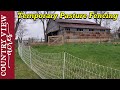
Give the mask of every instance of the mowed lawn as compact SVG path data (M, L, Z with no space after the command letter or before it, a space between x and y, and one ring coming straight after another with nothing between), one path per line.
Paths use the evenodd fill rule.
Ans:
M15 53L16 51L15 56L15 79L40 79L40 77L29 68L21 59L18 54L18 50L16 48Z
M113 44L108 43L106 44L101 44L93 43L89 44L91 43L81 44L76 44L72 43L74 44L67 44L59 46L51 46L45 45L33 46L33 48L40 52L44 53L48 52L46 53L50 52L49 53L61 52L65 51L75 56L88 61L98 64L110 67L117 69L119 69L120 71L120 44L115 45Z

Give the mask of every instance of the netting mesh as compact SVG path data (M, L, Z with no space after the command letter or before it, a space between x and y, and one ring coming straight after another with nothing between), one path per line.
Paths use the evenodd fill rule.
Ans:
M108 67L100 65L90 62L87 61L74 56L66 52L56 53L42 53L29 46L25 46L24 44L20 43L18 43L18 52L22 60L36 73L42 78L45 79L120 79L120 70L115 69Z

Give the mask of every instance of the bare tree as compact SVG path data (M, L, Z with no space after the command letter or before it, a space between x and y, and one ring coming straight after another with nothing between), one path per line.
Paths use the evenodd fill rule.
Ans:
M44 38L46 42L47 40L47 27L50 20L51 19L40 19L40 20L42 23L44 34ZM16 20L15 27L15 34L16 34L21 23L25 21L26 20L20 19L17 18ZM56 12L54 11L37 11L36 10L37 14L54 14ZM17 38L20 40L21 37ZM19 32L17 33L23 33L21 32L23 31ZM26 12L24 11L24 13L28 13ZM34 13L36 12L31 12ZM32 21L35 22L37 21Z
M17 31L21 22L24 20L22 19L17 17L18 10L17 12L16 10L15 15L15 35ZM25 11L21 11L25 13L27 12Z
M15 35L18 36L19 43L20 42L22 41L22 37L25 35L23 35L26 30L23 30L24 26L21 24L27 20L20 18L18 18L17 13L20 12L20 11L18 11L16 11L15 14ZM21 11L25 13L27 12L25 11Z
M44 35L45 43L47 40L47 27L50 20L51 19L40 19L42 23L43 27ZM38 14L54 14L56 12L54 11L37 11Z
M114 23L112 19L105 19L102 21L102 25L106 27L111 28L111 24Z
M20 35L21 37L21 32L19 31L18 33L18 29L22 21L22 19L17 17L17 12L19 11L16 11L15 14L15 30L14 28L15 32L15 36L18 36L19 43L20 41L21 43L22 38L19 37Z
M28 35L28 31L27 33L28 29L27 31L26 26L24 23L19 23L19 26L17 30L16 34L18 37L19 42L22 42L23 37L27 35Z
M115 31L113 31L114 37L116 40L118 38L118 34L117 29L118 31L119 27L118 23L115 23L113 27L111 28Z
M17 18L17 20L15 26L15 35L17 31L20 24L22 20L22 19Z
M96 17L95 21L96 23L101 25L103 20L101 17L101 19L97 19ZM95 14L99 14L97 13L102 14L106 13L106 11L94 11Z

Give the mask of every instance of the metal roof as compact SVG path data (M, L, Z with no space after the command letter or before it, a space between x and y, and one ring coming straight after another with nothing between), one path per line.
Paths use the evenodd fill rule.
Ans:
M89 29L103 30L111 30L111 29L106 27L100 26L100 25L93 22L82 20L76 20L62 19L56 19L55 21L57 22L60 27L68 28L66 27L71 28L76 28ZM50 32L59 31L57 30L48 30L47 32L49 33Z
M59 23L58 24L62 27L66 27L77 28L83 28L96 29L105 29L109 30L111 29L106 27L100 26L100 25L93 22L82 20L76 20L62 19L58 19L54 20Z
M81 24L87 24L98 25L100 25L93 22L82 20L76 20L64 19L56 19L55 21L59 23L68 23Z
M73 24L58 24L62 27L66 27L73 28L77 28L90 29L96 29L99 30L97 29L102 30L110 30L110 28L102 27L104 26L91 25L85 25Z

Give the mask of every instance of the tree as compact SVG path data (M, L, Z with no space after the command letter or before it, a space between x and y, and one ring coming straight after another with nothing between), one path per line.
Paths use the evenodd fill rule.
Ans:
M102 21L102 25L108 28L111 28L111 24L114 23L112 19L105 19Z
M101 19L97 19L96 17L95 21L96 23L101 25L103 20L101 17ZM94 11L95 14L99 14L97 13L102 14L106 13L106 11Z
M24 36L28 35L28 31L27 33L28 29L27 31L26 26L24 23L19 23L19 26L17 30L16 34L18 37L19 42L21 43Z
M50 20L51 19L39 19L42 23L44 34L44 38L46 42L47 40L47 27ZM21 23L22 23L28 20L20 19L16 18L15 29L15 34L16 34ZM54 11L37 11L36 10L37 14L54 14L56 12ZM21 41L21 38L20 40L21 37L18 37L18 40ZM26 11L22 11L22 12L27 13ZM30 13L35 13L35 11L34 11ZM17 32L21 34L22 30L21 32ZM33 21L33 23L35 22L37 21ZM17 13L17 12L16 11L16 13Z
M15 15L15 35L18 35L18 39L20 43L22 39L21 35L24 33L23 30L21 28L22 27L24 26L21 24L27 20L21 19L23 18L18 18L17 15L18 10L17 12L16 10ZM20 11L25 13L27 12L25 11ZM20 28L20 30L18 29ZM20 31L21 29L22 31ZM20 26L20 25L21 25L22 26ZM19 30L19 31L18 32L18 30Z
M23 19L18 19L18 17L15 25L15 35L17 31L20 24L22 20Z
M45 43L47 40L47 27L50 20L51 19L40 19L40 22L41 20L43 27L44 35ZM37 11L38 14L54 14L56 12L54 11Z
M15 34L16 34L20 24L23 20L23 19L17 17L18 10L17 12L16 10L15 15ZM26 13L26 11L22 11L22 12Z

